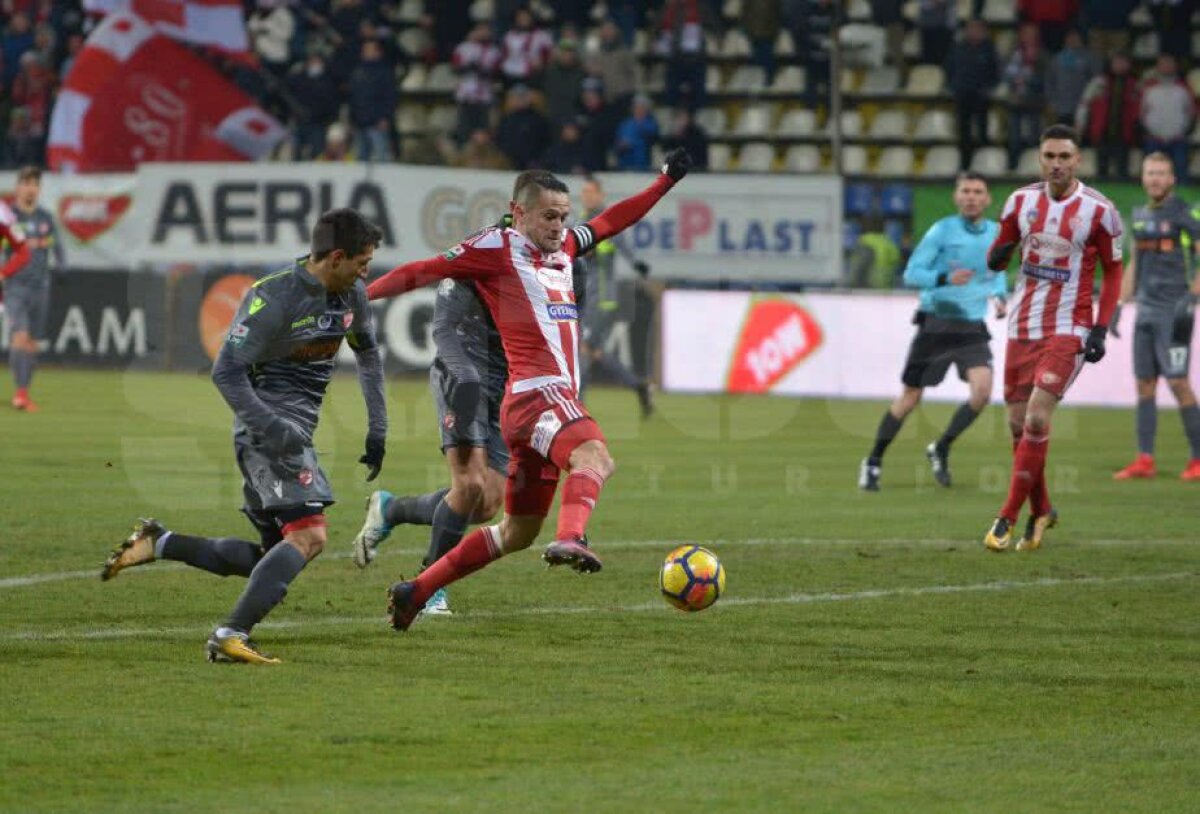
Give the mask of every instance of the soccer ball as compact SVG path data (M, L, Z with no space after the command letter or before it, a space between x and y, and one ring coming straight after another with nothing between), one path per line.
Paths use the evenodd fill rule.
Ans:
M725 570L715 554L707 549L696 545L684 545L670 552L664 561L659 574L659 586L664 599L679 610L690 612L701 611L711 606L725 591Z

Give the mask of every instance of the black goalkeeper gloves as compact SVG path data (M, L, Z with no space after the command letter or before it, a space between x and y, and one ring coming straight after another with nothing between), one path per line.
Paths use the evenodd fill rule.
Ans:
M1105 343L1108 330L1106 326L1096 325L1090 331L1085 342L1084 349L1084 361L1090 363L1095 363L1100 361L1105 356L1106 352Z
M357 460L368 467L367 482L375 480L380 473L385 455L385 439L380 436L373 436L369 435L366 439L365 446L365 453Z
M648 276L650 272L650 268L648 264L640 260L633 263L633 268L636 274L641 277L644 278Z
M666 155L663 167L662 172L670 177L673 181L677 182L686 176L693 165L692 159L685 148L676 148Z

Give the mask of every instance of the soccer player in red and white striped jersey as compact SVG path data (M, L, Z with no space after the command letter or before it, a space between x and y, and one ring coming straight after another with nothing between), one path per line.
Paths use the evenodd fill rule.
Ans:
M501 434L511 453L505 497L505 514L500 524L476 529L411 582L399 582L389 589L389 613L395 629L406 630L432 593L509 553L527 548L536 539L553 500L561 470L566 473L555 539L542 556L551 565L564 564L584 573L600 570L601 561L583 541L587 523L605 481L616 468L599 427L579 400L579 330L572 275L573 259L639 221L687 172L692 162L686 151L679 148L668 155L661 174L646 190L611 206L581 225L566 229L570 203L567 186L548 171L523 171L515 181L512 204L513 226L486 229L439 256L401 265L367 287L371 299L393 296L446 277L473 281L497 328L510 370L500 416Z
M1014 462L1008 497L984 539L985 547L998 552L1009 548L1011 531L1027 498L1032 512L1016 550L1033 550L1040 547L1045 531L1057 522L1057 513L1050 503L1044 476L1052 414L1085 362L1099 362L1104 356L1107 330L1117 303L1122 272L1121 240L1122 226L1117 209L1109 200L1074 177L1080 161L1079 139L1071 128L1057 124L1043 132L1038 153L1044 182L1018 189L1008 198L1001 215L1000 231L987 256L990 269L1006 270L1015 250L1020 247L1020 273L1010 308L1004 392L1014 444ZM1102 292L1094 315L1093 295L1097 263L1103 268Z

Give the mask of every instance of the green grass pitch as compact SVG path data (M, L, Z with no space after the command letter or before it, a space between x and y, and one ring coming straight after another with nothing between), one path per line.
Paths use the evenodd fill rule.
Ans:
M246 537L225 407L205 376L45 371L35 382L40 414L0 411L0 687L0 812L384 812L1195 811L1200 787L1200 546L1195 529L1200 486L1175 479L1187 458L1177 417L1163 405L1158 481L1118 484L1109 475L1133 455L1129 412L1065 408L1055 422L1048 481L1063 521L1039 553L991 555L979 543L1007 488L1009 448L1001 408L991 408L953 451L954 489L937 489L921 452L949 417L952 405L928 405L913 415L887 457L881 494L859 494L854 477L884 405L758 398L661 397L659 413L643 424L630 393L597 388L591 397L620 467L598 506L590 532L606 569L589 578L542 568L538 545L450 588L454 617L421 621L407 634L393 633L384 622L384 589L401 573L412 573L426 542L425 529L400 529L372 568L359 572L346 555L371 487L361 481L363 410L354 377L338 377L331 388L317 444L341 501L330 512L331 544L255 635L284 664L273 668L208 665L201 647L243 583L160 562L101 584L98 565L139 515L153 515L180 531ZM423 491L444 481L427 390L418 380L389 382L392 431L381 485L399 492ZM680 541L701 541L719 554L728 572L727 595L710 611L689 616L669 608L656 594L660 559Z

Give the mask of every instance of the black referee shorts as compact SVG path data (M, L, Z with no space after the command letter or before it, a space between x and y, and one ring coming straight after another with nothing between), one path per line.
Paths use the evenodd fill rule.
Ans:
M914 319L919 328L911 344L902 375L902 382L906 387L921 388L936 386L942 382L951 364L957 366L959 378L965 381L970 368L992 366L992 355L989 343L991 337L984 322L944 319L919 312Z

